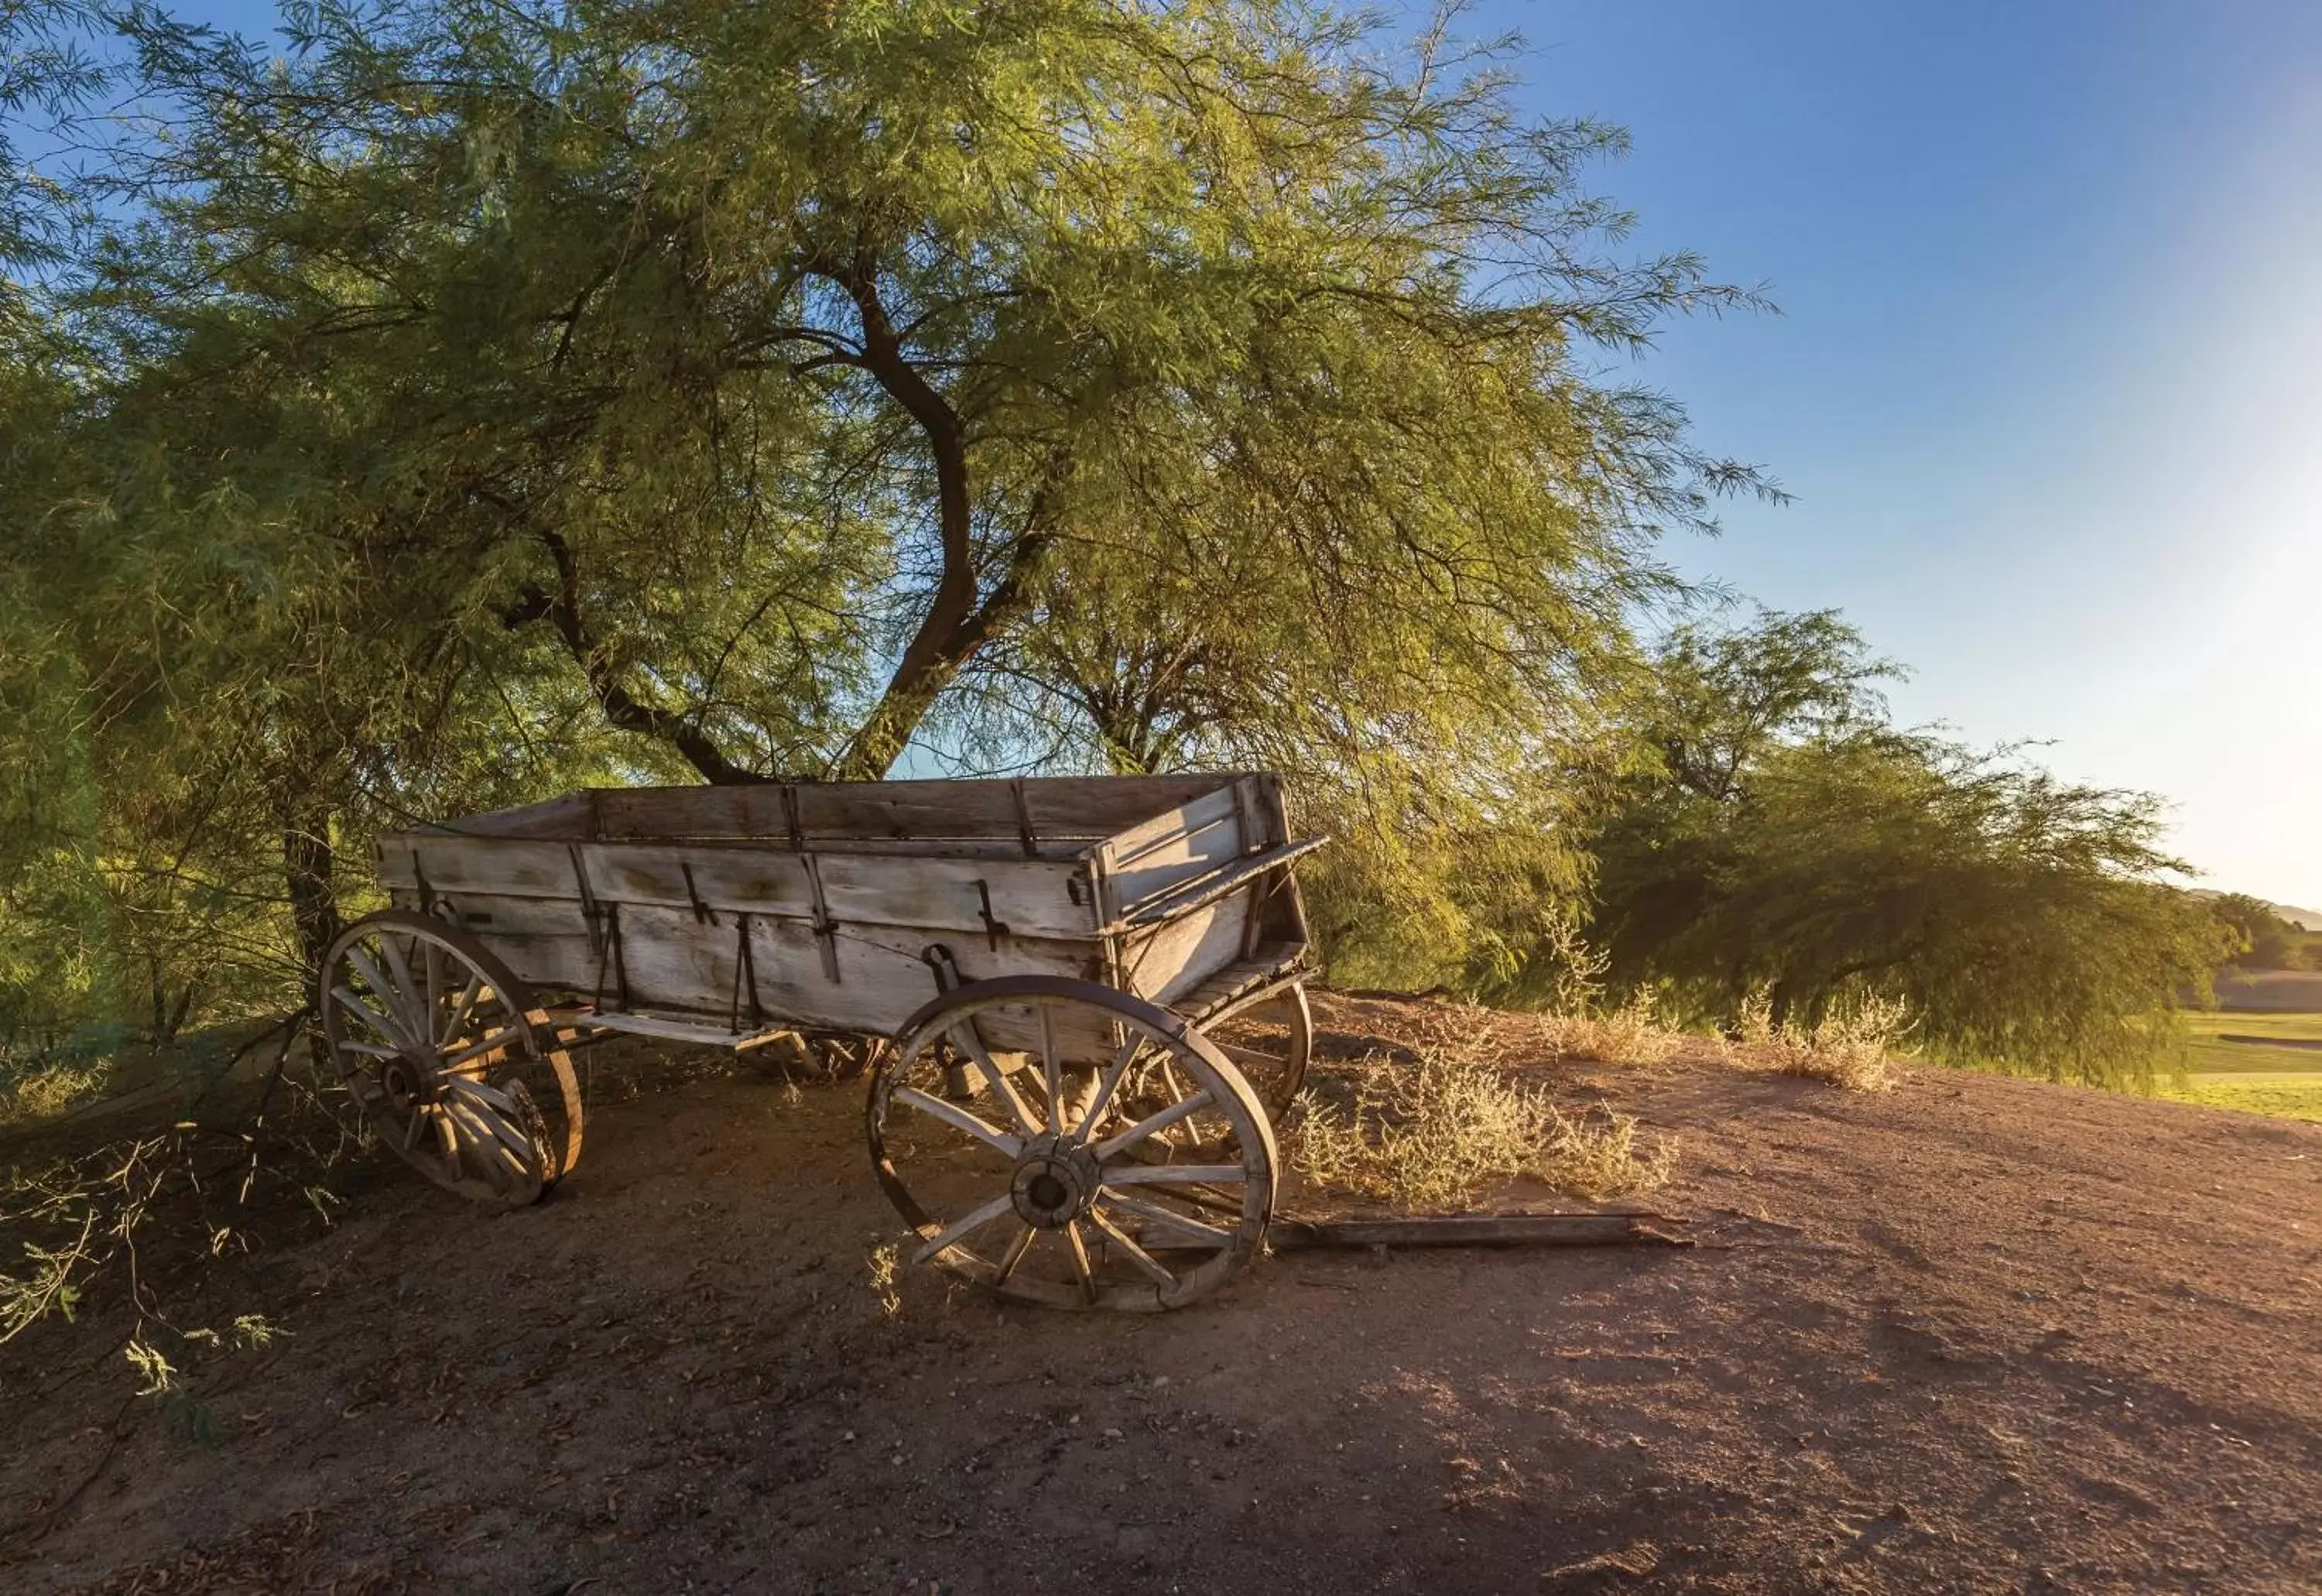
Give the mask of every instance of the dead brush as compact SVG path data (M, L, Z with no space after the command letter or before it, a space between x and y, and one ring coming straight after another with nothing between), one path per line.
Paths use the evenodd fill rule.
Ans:
M1617 1114L1585 1118L1561 1111L1539 1088L1509 1081L1497 1068L1470 1056L1431 1046L1411 1061L1375 1053L1347 1065L1341 1075L1354 1085L1350 1104L1333 1103L1312 1087L1301 1096L1304 1112L1292 1158L1298 1172L1315 1187L1388 1201L1410 1210L1440 1209L1462 1203L1489 1183L1528 1175L1569 1195L1592 1199L1650 1190L1665 1182L1674 1164L1675 1145L1666 1141L1641 1149L1633 1117Z
M1651 1066L1666 1062L1677 1050L1682 1038L1659 1023L1651 993L1641 992L1622 1008L1597 1015L1578 1014L1546 1017L1550 1044L1560 1055L1622 1066Z
M1855 1091L1879 1091L1893 1084L1892 1053L1912 1028L1909 1009L1902 1000L1869 996L1831 1008L1808 1029L1774 1024L1769 996L1762 988L1743 1001L1738 1017L1741 1046L1766 1066L1780 1073L1814 1079Z

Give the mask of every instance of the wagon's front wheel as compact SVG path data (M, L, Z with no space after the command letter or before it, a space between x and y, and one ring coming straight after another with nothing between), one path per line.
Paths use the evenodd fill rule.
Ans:
M866 1113L870 1150L882 1186L919 1238L912 1254L1006 1297L1058 1307L1146 1310L1180 1307L1218 1287L1257 1255L1275 1199L1277 1155L1266 1112L1232 1062L1168 1010L1107 987L1065 978L1020 975L978 982L939 999L913 1016L872 1080Z
M393 909L369 917L343 931L326 954L318 998L325 1040L342 1085L381 1143L439 1186L472 1199L511 1208L537 1200L571 1165L580 1149L582 1113L575 1072L527 987L473 936L429 916Z

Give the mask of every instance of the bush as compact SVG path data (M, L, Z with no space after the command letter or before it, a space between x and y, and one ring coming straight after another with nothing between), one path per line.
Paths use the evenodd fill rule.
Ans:
M1355 1087L1350 1105L1334 1104L1313 1087L1301 1097L1303 1114L1293 1154L1294 1167L1316 1187L1390 1201L1406 1208L1440 1208L1465 1202L1488 1183L1528 1175L1573 1197L1595 1199L1650 1190L1665 1182L1674 1164L1675 1145L1665 1140L1641 1150L1634 1118L1614 1113L1583 1118L1563 1112L1539 1088L1511 1081L1495 1067L1452 1052L1431 1048L1412 1061L1373 1053L1347 1068Z
M1869 996L1833 1006L1809 1029L1774 1025L1769 997L1762 989L1743 1001L1740 1017L1740 1041L1778 1072L1815 1079L1851 1090L1882 1090L1892 1083L1891 1053L1911 1028L1909 1012L1903 1002Z

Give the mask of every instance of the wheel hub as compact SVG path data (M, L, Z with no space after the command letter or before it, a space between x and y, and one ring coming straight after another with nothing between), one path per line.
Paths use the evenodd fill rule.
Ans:
M1060 1229L1085 1211L1102 1185L1095 1158L1084 1146L1064 1146L1053 1135L1037 1138L1019 1157L1011 1180L1010 1195L1015 1211L1027 1224L1040 1229Z
M407 1111L416 1106L432 1101L440 1094L431 1073L406 1058L382 1061L378 1071L380 1088L387 1102L398 1111Z

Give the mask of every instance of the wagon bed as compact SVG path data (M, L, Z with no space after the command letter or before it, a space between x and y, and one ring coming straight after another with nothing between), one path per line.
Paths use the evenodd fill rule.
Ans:
M1038 972L1098 981L1202 1019L1303 967L1308 946L1303 907L1287 863L1317 844L1288 837L1277 779L1261 774L1193 778L1047 779L588 790L525 807L382 836L379 872L396 903L473 931L534 989L570 999L562 1012L610 1029L727 1044L798 1026L889 1035L937 989L928 950L944 948L963 981Z

